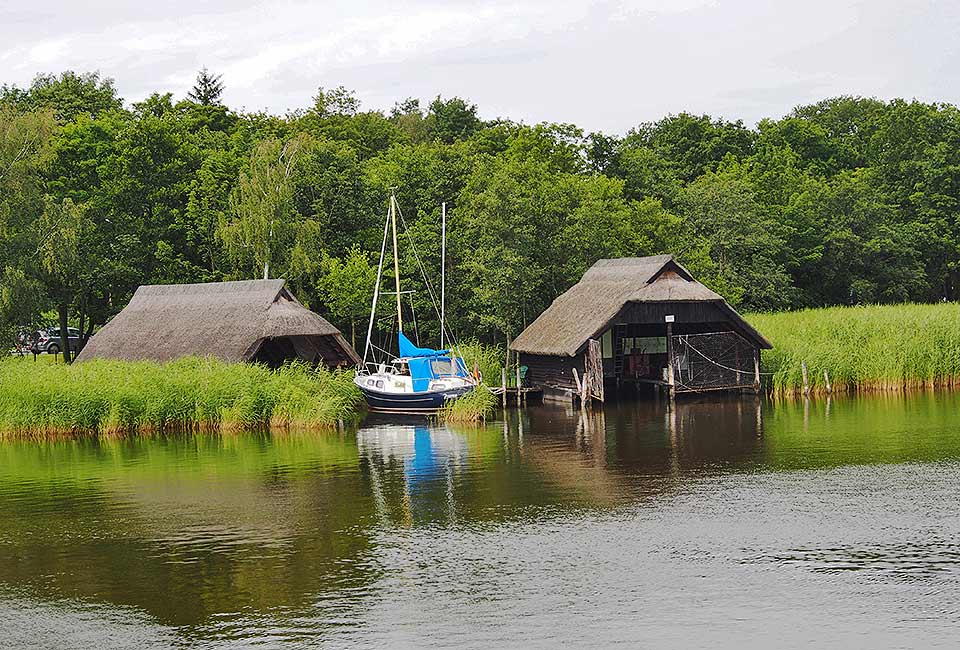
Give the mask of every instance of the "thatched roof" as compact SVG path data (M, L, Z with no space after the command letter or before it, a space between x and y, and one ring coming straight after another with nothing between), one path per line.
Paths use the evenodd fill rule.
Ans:
M562 356L575 356L591 338L598 337L629 302L655 303L708 302L717 305L738 328L761 347L770 348L770 344L735 311L722 297L694 279L691 274L669 255L635 258L604 259L597 262L587 271L579 282L560 296L511 343L511 350L532 354Z
M248 361L254 358L267 342L276 339L289 339L298 356L309 361L323 361L329 365L353 365L361 360L334 326L317 314L303 307L285 287L282 279L195 284L140 286L129 304L91 339L78 356L78 361L96 358L164 361L188 355L211 355L230 362Z

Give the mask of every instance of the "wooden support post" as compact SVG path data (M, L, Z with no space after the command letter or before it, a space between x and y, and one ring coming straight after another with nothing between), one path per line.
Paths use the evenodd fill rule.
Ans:
M585 358L585 374L589 379L588 383L589 387L588 392L590 397L602 403L605 401L604 388L604 378L602 349L600 341L596 339L589 339L587 351Z
M502 400L502 406L505 410L507 406L507 398L506 375L506 367L501 368L501 378Z
M739 346L735 346L735 361L734 366L736 370L735 374L736 384L738 386L742 385L741 368L740 350Z
M756 393L760 392L761 385L760 364L760 350L756 349L754 353L754 389Z
M517 406L519 407L521 403L521 376L519 362L517 363L516 370L517 397Z
M581 402L582 400L582 396L583 392L582 385L577 368L573 366L572 371L574 378L578 396L581 396Z
M828 371L824 368L824 375L825 385L826 391L828 395L832 393L832 386L829 378Z
M801 361L802 377L802 383L803 385L802 390L804 395L808 396L810 393L808 378L808 370L805 361Z
M674 363L674 349L672 337L672 322L666 322L667 344L668 368L667 377L669 402L672 407L675 398L675 386Z

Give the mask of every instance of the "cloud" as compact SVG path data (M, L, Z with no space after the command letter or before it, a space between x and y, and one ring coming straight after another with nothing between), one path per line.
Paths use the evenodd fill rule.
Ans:
M502 116L527 121L575 122L588 130L621 132L637 124L683 110L754 121L783 114L802 103L841 93L960 101L960 47L953 36L960 25L960 7L951 2L902 3L895 0L809 0L805 3L702 0L598 0L578 2L477 0L471 2L430 0L316 3L303 0L199 0L144 4L107 0L94 4L56 1L0 13L0 58L4 72L0 82L26 85L37 72L98 70L114 79L127 101L136 101L155 91L185 95L201 65L223 74L229 105L278 112L307 105L319 86L354 87L366 106L385 109L406 96L461 95L478 104L484 117Z

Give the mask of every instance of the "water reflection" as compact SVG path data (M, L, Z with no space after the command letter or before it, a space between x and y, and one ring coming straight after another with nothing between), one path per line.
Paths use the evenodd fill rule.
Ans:
M484 645L486 624L513 627L506 640L522 633L575 642L588 614L602 641L634 638L638 630L685 639L660 602L688 606L691 592L725 595L740 620L751 619L743 584L769 596L768 614L788 625L792 597L768 595L785 579L816 608L821 600L856 618L862 591L803 577L861 574L875 579L871 607L895 607L898 580L908 573L939 593L957 581L960 471L960 399L938 395L779 403L748 399L679 402L675 411L655 403L613 403L601 412L549 405L505 413L505 417L480 428L370 422L357 431L0 443L0 637L28 638L10 628L83 630L87 640L101 633L105 614L164 645L239 646L261 636L281 640L377 641L372 645L441 644L441 634L458 635L464 645ZM524 627L504 622L494 602L525 612ZM731 609L703 610L716 626L730 625ZM942 598L935 607L956 619L955 598ZM413 608L422 598L436 617L423 621ZM916 611L932 610L934 602L912 593ZM643 622L617 613L638 610L640 602L649 616ZM839 603L824 588L852 599Z
M359 430L357 434L357 443L368 470L380 521L384 523L391 521L391 502L397 502L399 521L407 526L433 521L454 521L456 517L454 486L455 475L464 471L469 453L466 437L442 427L383 425Z

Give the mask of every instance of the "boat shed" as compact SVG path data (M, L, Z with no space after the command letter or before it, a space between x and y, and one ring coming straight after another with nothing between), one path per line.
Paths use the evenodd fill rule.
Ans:
M526 384L542 390L545 398L604 398L605 386L661 389L675 393L759 387L760 350L773 347L719 295L693 278L671 255L634 258L604 259L595 263L576 284L560 296L512 342L510 348L519 354L520 363L527 367Z
M230 362L259 362L275 368L293 359L333 367L353 366L360 362L359 357L337 328L322 317L301 305L286 287L283 279L269 279L212 283L140 286L128 305L91 338L78 356L78 361L100 358L134 360L166 361L186 356L211 356Z

